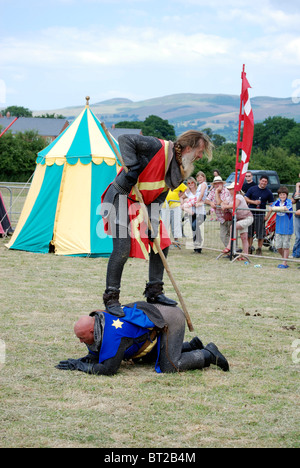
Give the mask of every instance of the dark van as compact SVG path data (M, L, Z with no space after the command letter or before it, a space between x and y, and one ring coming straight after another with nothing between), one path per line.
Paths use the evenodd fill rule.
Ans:
M251 172L253 176L253 181L258 185L260 179L262 175L267 175L269 179L269 182L267 188L269 188L272 192L273 193L277 193L278 190L280 186L280 181L278 175L276 171L266 170L249 170L249 172ZM226 180L226 184L230 184L235 181L235 172L232 172L228 178Z

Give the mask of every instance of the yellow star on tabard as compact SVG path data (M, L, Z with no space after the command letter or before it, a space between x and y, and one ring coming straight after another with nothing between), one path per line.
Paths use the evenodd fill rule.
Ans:
M122 329L122 324L123 326L124 322L122 322L118 319L119 320L114 320L112 326L116 328L116 329L120 329L118 328Z

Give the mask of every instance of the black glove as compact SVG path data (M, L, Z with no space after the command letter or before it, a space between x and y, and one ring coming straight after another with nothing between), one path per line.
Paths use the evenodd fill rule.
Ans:
M87 362L83 362L81 359L75 360L77 359L67 359L69 360L62 361L56 366L54 366L58 369L63 370L69 370L73 371L76 370L87 373L88 374L93 374L93 364Z
M140 164L136 164L138 165L131 166L125 176L126 180L131 187L135 185L137 182L140 172Z
M97 363L98 361L97 357L95 355L89 354L77 360L80 361L84 363Z

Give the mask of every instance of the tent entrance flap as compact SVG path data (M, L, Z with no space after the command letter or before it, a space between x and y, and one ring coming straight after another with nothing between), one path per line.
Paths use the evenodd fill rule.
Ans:
M16 250L23 250L41 253L49 253L49 245L53 236L53 230L56 212L57 202L60 189L63 166L52 165L54 166L44 166L45 170L43 179L41 183L40 189L32 208L24 224L15 241L8 247ZM37 173L38 177L43 176L43 173L37 167Z
M90 221L91 189L91 164L86 166L79 162L75 165L65 164L64 174L57 206L57 214L54 229L54 235L53 242L56 255L66 255L87 254L91 253L90 236Z

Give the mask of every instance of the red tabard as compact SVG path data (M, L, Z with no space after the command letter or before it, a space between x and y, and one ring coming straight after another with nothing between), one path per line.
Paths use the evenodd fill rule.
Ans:
M149 205L154 202L161 193L169 190L165 183L165 176L167 168L168 154L168 141L160 140L162 147L152 159L143 171L139 176L137 185L142 195L145 204ZM149 244L155 251L155 247L148 237L148 227L144 219L141 207L136 200L133 188L129 194L128 205L130 223L131 245L130 257L141 258L148 258L149 250ZM171 243L168 233L162 221L160 220L158 237L161 249L168 247Z
M165 176L167 167L168 155L168 148L169 142L160 139L162 147L152 159L139 176L137 185L143 197L144 202L147 206L153 203L162 192L167 192L168 188L165 183ZM139 203L136 200L133 188L129 194L128 203L128 210L130 225L129 231L131 238L131 244L130 257L147 259L149 254L149 246L155 249L155 247L148 237L148 228L147 224L144 220L143 213ZM167 231L160 219L158 238L160 242L160 246L162 250L172 244ZM105 232L109 232L109 227L106 219L103 218ZM103 202L103 199L108 187L101 198Z

